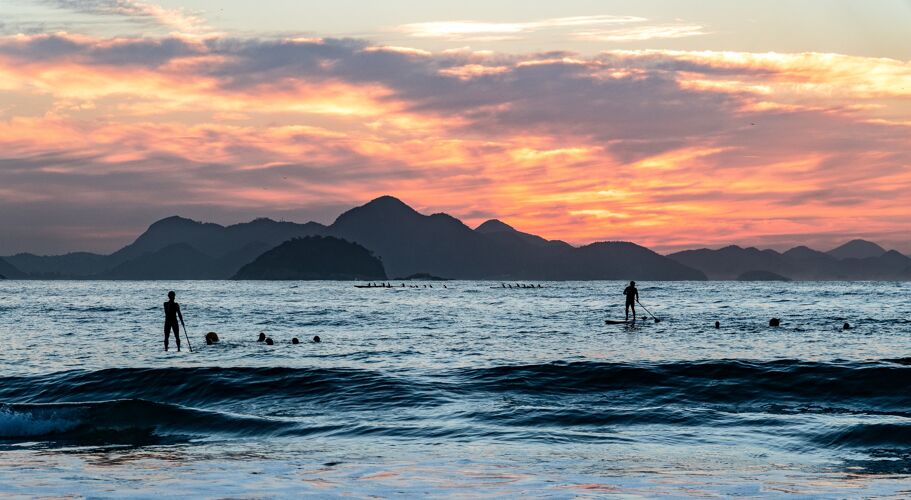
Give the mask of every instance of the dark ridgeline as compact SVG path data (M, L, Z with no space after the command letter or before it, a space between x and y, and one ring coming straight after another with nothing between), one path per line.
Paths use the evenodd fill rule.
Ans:
M180 243L167 246L156 251L139 255L135 258L118 264L113 268L101 275L107 279L174 280L187 279L191 280L206 279L216 279L220 277L217 261L187 243Z
M6 260L0 257L0 275L5 279L22 279L28 276Z
M886 253L885 249L875 243L859 239L855 239L827 252L826 253L839 260L852 258L859 259L879 257Z
M372 279L385 280L386 276L382 262L363 246L333 237L312 236L288 241L262 254L252 262L242 267L233 279L246 280L368 280Z
M911 259L893 251L888 252L875 244L858 239L825 253L799 246L784 253L732 246L716 250L691 250L664 256L629 242L601 242L579 247L521 232L498 220L488 221L473 229L447 214L422 215L396 198L385 196L343 213L330 227L312 222L304 224L258 219L248 223L224 226L172 216L154 223L131 244L108 256L77 252L60 256L15 255L0 261L0 273L9 278L190 279L228 279L265 252L289 240L311 236L332 236L358 243L381 259L388 276L430 275L458 279L527 280L580 280L613 279L668 280L737 279L750 272L772 273L788 279L854 279L911 280Z
M84 252L75 252L57 256L42 256L26 253L22 253L5 258L27 277L34 279L56 279L72 277L84 277L96 275L103 272L109 268L109 256L95 254Z
M108 256L84 254L44 257L22 254L10 258L13 265L21 263L31 277L58 277L120 279L228 279L237 274L239 269L270 249L288 240L309 236L333 236L363 245L380 258L389 276L431 275L455 279L626 279L632 276L655 280L702 280L703 274L637 245L619 242L599 243L578 248L561 241L553 241L518 231L500 221L489 221L474 230L447 214L422 215L397 199L385 196L344 213L329 227L315 223L299 224L262 219L226 227L173 216L156 222L133 243Z
M455 279L579 280L600 279L625 279L631 276L654 280L704 280L702 273L681 265L640 246L621 242L599 243L577 248L560 241L550 241L517 231L499 221L489 221L474 231L457 219L445 214L422 215L397 199L385 196L342 214L329 228L329 233L360 243L381 257L388 273L394 276L404 276L423 273Z
M175 216L155 222L131 244L110 255L75 253L59 256L38 256L30 254L19 254L8 258L12 264L33 278L168 279L174 279L175 272L164 265L170 258L178 258L183 262L177 266L189 269L188 273L179 275L188 279L227 279L234 275L238 269L268 250L293 238L324 234L327 227L313 222L302 224L261 219L225 227L217 224L199 222Z
M802 280L911 280L911 258L893 250L887 252L871 242L856 240L830 252L820 252L801 245L782 253L772 250L762 250L730 246L716 250L704 249L682 251L667 256L673 260L704 272L709 279L718 280L737 279L745 273L754 272L772 273L789 279ZM859 258L850 255L866 255ZM849 255L840 259L838 255Z

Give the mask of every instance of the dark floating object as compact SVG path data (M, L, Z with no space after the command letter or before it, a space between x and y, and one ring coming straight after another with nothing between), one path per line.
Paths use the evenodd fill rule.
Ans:
M313 342L315 343L319 343L321 342L321 338L318 336L314 336L313 338Z
M291 343L296 345L300 343L299 339L297 337L293 337Z
M843 330L848 330L852 329L851 325L849 323L845 322L843 326Z
M714 326L716 329L720 329L720 323L719 321L715 321Z
M260 332L259 335L257 342L262 342L266 341L266 336L264 332Z
M266 338L265 342L267 346L268 345L274 345L274 341L270 338Z
M219 342L219 338L216 332L208 332L205 336L205 340L207 345L211 345Z
M769 326L772 327L779 327L780 325L780 319L778 318L771 318L769 321Z

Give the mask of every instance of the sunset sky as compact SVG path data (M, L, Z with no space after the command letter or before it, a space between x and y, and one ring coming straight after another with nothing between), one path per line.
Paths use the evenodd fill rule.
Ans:
M579 244L602 240L631 240L661 252L733 243L783 249L802 243L823 249L860 236L911 253L911 0L718 0L404 1L193 0L189 1L79 0L0 0L0 256L20 252L112 251L129 242L156 219L176 214L225 224L261 217L330 223L341 211L384 194L395 195L424 213L447 212L473 226L493 217L526 231Z

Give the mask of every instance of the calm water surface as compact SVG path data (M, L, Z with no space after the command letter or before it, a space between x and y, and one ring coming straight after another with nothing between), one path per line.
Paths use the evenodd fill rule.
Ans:
M58 496L119 497L156 495L365 497L370 496L498 497L705 496L908 496L911 492L911 283L642 283L641 300L661 321L606 327L604 319L622 319L623 282L545 283L542 290L508 290L490 282L449 282L424 289L358 289L344 282L0 282L0 496ZM162 352L162 304L170 288L178 292L195 352ZM216 330L223 342L206 347L202 335ZM254 341L261 330L275 340L272 347ZM766 326L772 316L783 318L780 329Z

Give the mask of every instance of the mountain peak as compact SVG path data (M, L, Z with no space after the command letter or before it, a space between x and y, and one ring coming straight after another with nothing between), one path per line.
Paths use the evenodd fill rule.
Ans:
M175 215L168 217L159 220L150 225L150 229L155 228L167 227L182 226L198 225L203 223L194 220Z
M782 253L786 256L799 257L815 257L820 255L822 253L815 250L804 245L800 245L792 248Z
M856 258L860 259L872 257L879 257L886 253L886 249L875 243L861 239L855 239L827 252L830 255L838 259Z
M383 220L389 217L397 218L421 216L418 212L397 198L387 195L375 199L361 206L352 209L340 215L332 226L337 227L341 224L365 217L372 219Z
M359 208L365 208L383 210L406 210L410 212L416 212L413 208L397 198L387 195L385 195L372 200Z
M518 232L513 227L497 219L491 219L478 226L474 231L487 234L491 233L508 232Z

